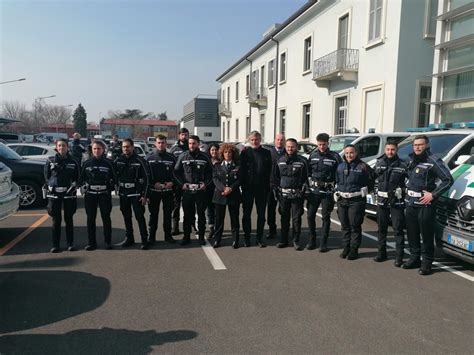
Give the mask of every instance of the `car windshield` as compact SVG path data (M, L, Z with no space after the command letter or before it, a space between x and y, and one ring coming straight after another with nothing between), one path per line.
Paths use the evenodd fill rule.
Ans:
M343 150L345 146L353 142L357 137L358 136L346 136L342 137L334 137L330 138L329 142L329 146L332 151L339 152Z
M23 158L10 148L5 145L2 143L0 143L0 156L5 159L14 160L22 160Z
M309 153L314 149L316 148L316 145L309 143L302 143L304 144L300 144L299 148L299 152L302 154Z
M436 135L428 136L429 140L430 150L432 154L442 159L462 140L468 135L466 134L442 134ZM399 148L398 154L401 159L408 160L409 154L413 152L412 144L414 140L415 136L412 136L400 143Z

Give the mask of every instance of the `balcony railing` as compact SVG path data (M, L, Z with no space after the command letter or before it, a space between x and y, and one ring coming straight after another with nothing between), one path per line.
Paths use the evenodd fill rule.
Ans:
M337 77L341 78L343 80L348 80L352 81L356 80L356 76L353 74L357 73L359 64L359 51L356 49L339 49L314 61L313 70L313 80L318 81L331 80Z
M218 107L219 115L227 117L231 117L232 112L231 108L231 104L229 103L222 103L218 105Z
M248 95L249 103L252 105L262 106L266 106L267 102L267 89L263 87L256 87L250 89L249 96Z

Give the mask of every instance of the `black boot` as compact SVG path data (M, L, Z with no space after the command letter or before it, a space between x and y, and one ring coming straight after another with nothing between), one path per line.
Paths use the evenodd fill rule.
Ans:
M200 246L201 245L206 245L206 242L204 238L204 234L202 233L200 233L198 238Z
M395 267L401 267L403 263L403 249L401 252L397 250L396 253L394 264Z
M306 250L312 250L316 249L316 235L311 235L306 246Z
M297 251L302 251L303 249L303 248L299 243L299 236L295 237L293 241L294 249Z
M349 245L345 245L340 255L339 256L344 259L347 257L350 251L350 247Z
M419 274L424 276L432 274L432 268L431 264L428 264L422 263L420 269L418 271Z
M386 247L380 247L379 246L377 255L374 257L374 261L377 262L382 262L387 260L387 254Z
M321 240L320 249L319 247L319 252L324 253L329 251L327 244L328 236L323 236Z
M251 236L245 236L244 239L244 247L249 247L251 246L250 237Z
M350 251L347 257L348 260L354 260L358 259L359 255L358 254L358 248L356 247L351 247Z
M133 239L126 238L120 245L124 248L132 246L136 243L135 242Z
M173 238L171 234L170 235L166 235L165 233L165 241L172 244L176 242L174 238Z
M212 239L214 238L214 234L215 230L214 225L210 225L209 228L210 229L208 234L207 239Z
M413 269L418 268L422 265L419 259L420 258L410 257L408 261L404 263L403 263L401 267L404 269Z

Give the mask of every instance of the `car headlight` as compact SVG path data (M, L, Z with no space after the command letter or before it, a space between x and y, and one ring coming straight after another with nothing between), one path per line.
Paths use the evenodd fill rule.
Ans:
M460 216L462 220L470 221L474 219L474 208L473 210L474 202L474 197L469 196L465 196L459 200L457 204L457 209Z

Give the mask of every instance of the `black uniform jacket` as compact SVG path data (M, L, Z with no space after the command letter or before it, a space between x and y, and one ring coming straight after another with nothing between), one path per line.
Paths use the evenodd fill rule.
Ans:
M79 178L79 164L69 153L63 158L59 153L54 156L48 158L45 165L44 174L46 185L52 188L69 188L73 185L77 185ZM71 189L70 194L75 194L75 189ZM54 193L60 195L64 193Z
M86 185L86 192L87 190L87 186L93 185L94 186L106 186L108 192L110 192L114 190L117 183L117 179L112 161L108 159L103 155L99 158L93 157L87 160L83 165L81 170L80 183L82 185Z
M272 178L272 186L278 187L286 189L293 189L302 190L305 185L307 184L308 172L307 160L297 154L290 156L286 154L286 155L279 158L274 164Z
M173 173L176 162L176 158L172 154L165 151L156 151L156 152L149 154L146 159L149 165L150 171L150 189L153 189L154 183L159 183L163 184L169 182L176 183Z
M227 167L225 162L223 162L214 166L213 175L213 180L215 188L212 201L213 203L223 205L238 204L241 202L240 181L241 175L240 170L240 166L230 162L230 167ZM225 187L230 187L233 191L228 195L223 197L222 193Z
M310 171L310 176L311 180L319 182L335 182L336 176L336 172L338 165L343 161L339 154L333 151L328 150L324 152L320 152L317 148L310 155L308 160Z
M204 183L207 186L212 182L212 166L210 161L206 154L203 153L198 150L193 152L187 151L183 152L179 157L176 163L174 171L174 176L179 185L184 185L185 183L194 184Z
M175 144L171 147L170 152L176 159L184 152L189 150L188 141L184 141L184 142L178 140Z
M336 172L336 190L342 192L354 193L355 192L360 192L361 188L367 187L369 192L373 190L375 181L375 177L372 169L364 162L358 158L349 163L344 159L344 161L338 165Z
M393 204L401 202L394 194L396 189L400 188L402 191L402 202L404 195L407 164L396 155L392 158L389 158L384 154L377 159L374 170L376 178L377 187L377 191L389 194L388 197L381 196L377 196L377 204L381 206L386 206L389 204L393 205Z
M428 149L418 156L410 153L410 160L408 164L407 176L408 178L407 187L408 193L411 191L422 193L422 191L427 191L432 193L435 199L447 190L448 190L453 183L453 179L447 166L441 159L431 154ZM420 197L412 197L407 194L405 201L410 206L425 206L418 202ZM439 184L436 183L439 178Z
M149 179L149 170L146 161L134 153L128 157L123 154L116 158L114 162L115 169L119 186L119 196L135 196L146 197L148 193Z

